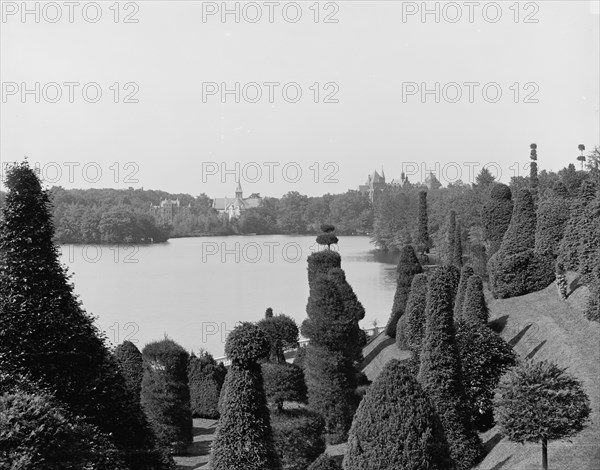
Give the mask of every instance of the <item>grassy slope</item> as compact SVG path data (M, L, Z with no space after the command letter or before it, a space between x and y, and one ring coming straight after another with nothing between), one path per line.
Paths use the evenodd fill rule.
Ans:
M532 357L538 360L550 360L565 368L583 382L590 399L593 412L589 426L571 441L554 441L549 444L549 465L551 469L596 470L600 468L600 324L586 320L580 309L585 297L585 288L576 289L566 302L559 299L555 284L545 290L524 296L501 300L489 299L492 324L507 341L511 342L521 357ZM541 444L520 445L501 439L495 427L482 436L491 450L485 459L477 468L481 470L535 470L541 468Z

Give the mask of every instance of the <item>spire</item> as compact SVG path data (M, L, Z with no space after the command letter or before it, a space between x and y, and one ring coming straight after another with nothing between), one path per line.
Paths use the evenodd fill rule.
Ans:
M236 195L235 193L236 198L238 198L242 199L242 189L240 181L238 180L236 191Z
M383 166L382 167L382 173L381 175L383 180L385 180L385 176Z

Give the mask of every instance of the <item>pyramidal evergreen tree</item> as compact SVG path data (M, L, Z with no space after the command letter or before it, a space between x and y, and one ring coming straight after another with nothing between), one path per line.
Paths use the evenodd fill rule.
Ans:
M414 276L409 297L405 313L406 321L406 328L404 332L405 340L408 347L412 354L411 362L414 374L418 371L422 342L425 330L425 315L426 301L428 286L428 279L425 273Z
M500 248L489 260L488 267L490 282L490 289L495 298L507 298L526 294L543 289L553 282L555 278L554 259L549 255L543 255L534 251L535 243L536 217L534 202L530 191L526 189L521 189L517 196L509 226L503 238Z
M483 287L483 283L481 277L474 275L468 279L463 306L461 317L459 318L466 322L487 325L489 318L489 310L485 298Z
M453 256L453 264L459 269L461 269L463 265L463 260L462 237L462 230L460 222L456 221L456 226L454 239Z
M410 292L412 281L414 276L423 272L422 267L415 253L414 248L410 245L405 245L400 252L400 257L397 268L397 285L393 303L391 315L386 326L386 334L395 339L398 320L404 313Z
M231 363L226 379L224 392L220 408L221 415L212 447L209 470L226 470L239 469L250 470L281 469L281 463L275 448L259 360L263 359L269 355L270 345L267 335L256 325L243 321L228 336L225 347L225 352Z
M533 143L530 146L530 157L531 161L530 166L530 174L529 183L531 194L535 202L537 199L539 184L538 172L537 159L537 144Z
M427 254L432 246L432 242L429 234L428 223L428 216L427 193L426 191L420 191L419 194L418 223L417 240L416 240L418 252L422 255Z
M143 374L143 360L142 355L138 348L130 341L125 341L115 348L114 356L120 368L121 372L125 379L128 388L132 393L134 397L140 397L141 389L141 385Z
M445 248L444 259L444 264L449 265L453 264L454 260L454 255L456 239L456 211L451 210L449 214L448 219L446 230Z
M557 181L548 195L538 203L535 243L535 251L541 254L549 255L556 259L559 253L559 246L564 234L566 225L569 219L569 214L571 201L568 197L568 192L563 182Z
M505 233L509 226L513 210L512 194L510 189L507 185L500 183L493 183L491 187L489 199L484 203L482 215L482 220L484 232L484 238L488 244L487 251L488 260L499 249Z
M116 361L105 344L105 340L91 318L81 307L65 269L60 263L58 249L53 243L54 230L48 192L44 191L35 172L24 162L8 170L5 181L8 191L0 223L0 361L3 371L11 374L24 374L51 391L68 410L108 436L119 453L116 457L124 462L131 469L168 469L172 463L157 446L154 436L137 399L130 391Z
M470 278L470 277L474 275L474 268L470 265L465 265L461 270L460 279L456 297L454 307L454 317L456 322L462 316L463 305L467 288L467 284Z
M588 283L593 280L593 273L594 268L600 265L600 258L597 253L600 248L600 188L594 183L589 190L596 189L596 193L595 197L591 199L581 217L580 223L582 236L579 241L577 250L578 254L578 271L582 278L583 282Z
M441 422L428 397L407 367L397 360L389 361L373 384L369 388L356 413L348 439L348 448L343 461L343 470L402 470L427 468L433 470L450 470L454 468Z
M422 346L418 379L424 390L430 398L441 420L450 448L451 455L458 469L464 470L471 469L483 453L482 444L471 420L470 405L464 387L459 352L455 337L455 328L453 320L453 297L452 293L454 276L449 267L439 267L434 270L429 281L426 309L425 335Z
M190 394L190 405L193 418L194 417L213 419L219 418L218 404L220 395L224 382L226 376L227 370L222 363L218 363L211 354L205 351L201 351L199 355L191 354L189 359L187 371Z

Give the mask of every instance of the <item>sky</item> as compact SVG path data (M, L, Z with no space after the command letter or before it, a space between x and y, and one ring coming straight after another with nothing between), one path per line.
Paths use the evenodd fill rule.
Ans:
M444 185L458 180L469 183L484 165L506 183L511 176L526 175L530 143L537 143L539 169L556 170L576 161L578 143L590 150L600 143L599 5L597 1L467 2L341 1L333 2L202 2L198 1L76 2L25 2L13 2L1 1L0 40L0 158L4 164L26 158L39 169L46 184L73 188L132 187L215 197L232 197L239 178L245 194L279 197L291 190L314 196L357 188L373 170L384 171L388 181L405 172L414 183L433 170Z

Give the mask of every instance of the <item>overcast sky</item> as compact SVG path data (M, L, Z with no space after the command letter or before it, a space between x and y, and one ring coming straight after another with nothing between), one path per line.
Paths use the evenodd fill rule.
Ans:
M2 2L0 78L2 85L0 152L3 163L28 157L34 165L41 165L46 181L68 187L138 187L221 197L233 195L238 165L245 197L254 192L277 197L292 190L311 195L343 192L364 183L368 173L383 168L388 179L399 178L403 168L415 182L432 168L444 184L459 177L467 183L485 163L505 181L517 173L525 174L530 142L538 143L539 168L557 170L576 159L580 142L590 149L600 143L599 104L599 27L598 2L570 1L514 2L427 2L432 13L422 16L422 2L374 1L300 2L300 9L290 2L237 4L240 14L221 17L221 2L167 1L124 2L111 9L114 2L99 2L100 9L83 1L71 11L65 2L28 2L32 12L22 17L21 2ZM240 91L222 96L222 84L233 91L237 81ZM37 81L40 93L21 94L24 87L34 91ZM98 88L103 95L93 104ZM422 97L423 87L433 91ZM303 95L294 103L298 89ZM233 11L237 2L228 2Z

